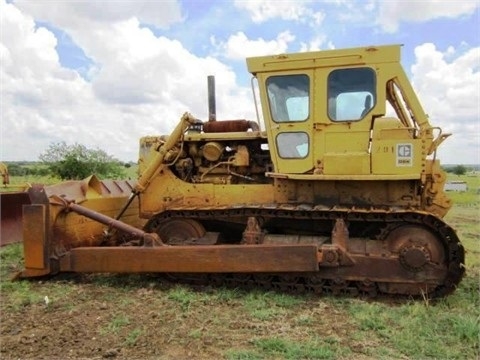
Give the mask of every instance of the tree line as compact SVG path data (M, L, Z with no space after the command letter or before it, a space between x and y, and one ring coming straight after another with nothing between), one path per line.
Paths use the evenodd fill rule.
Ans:
M68 145L65 141L56 143L51 143L49 147L39 156L40 162L6 162L10 176L49 176L65 180L80 180L94 174L104 179L119 179L126 177L125 169L132 165L129 163L124 163L118 160L101 149L90 149L83 145L77 143Z
M452 173L458 175L463 175L467 173L468 171L472 171L472 169L470 169L463 165L454 165L456 166L449 167L445 167L444 170L449 173Z

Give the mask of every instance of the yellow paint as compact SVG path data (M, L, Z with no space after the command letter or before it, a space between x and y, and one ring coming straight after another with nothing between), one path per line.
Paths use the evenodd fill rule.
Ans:
M147 218L168 209L195 209L252 206L264 206L274 203L316 202L325 199L335 200L328 192L339 192L338 201L354 204L356 198L363 197L362 201L374 205L410 206L420 209L430 208L435 214L444 215L450 206L440 181L443 173L439 166L431 163L429 158L448 135L433 136L434 131L400 63L400 44L247 58L248 69L257 79L265 131L206 133L196 130L190 131L180 124L170 137L145 137L140 142L140 171L145 188L137 186L141 197L140 205L142 215ZM254 157L252 145L268 145L271 168L262 169L250 164ZM286 100L283 109L279 98L292 87L287 81L300 84L296 94ZM199 173L188 181L181 180L175 172L188 170ZM171 154L160 162L167 140ZM349 80L349 74L353 74L366 82ZM252 173L258 178L263 176L264 181L248 180ZM232 156L224 157L229 150Z

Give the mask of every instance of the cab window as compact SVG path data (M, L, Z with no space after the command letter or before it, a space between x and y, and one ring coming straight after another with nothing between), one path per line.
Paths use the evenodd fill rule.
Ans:
M307 133L303 132L286 132L282 133L279 133L276 138L278 152L281 158L304 158L308 155L309 149L309 138Z
M375 72L370 68L353 68L351 69L340 69L332 71L328 77L328 106L328 116L333 121L355 121L363 119L371 110L374 106L376 101L376 90Z
M266 82L269 102L272 119L276 122L299 122L307 120L309 116L309 77L306 75L287 75L283 76L273 76L268 78Z

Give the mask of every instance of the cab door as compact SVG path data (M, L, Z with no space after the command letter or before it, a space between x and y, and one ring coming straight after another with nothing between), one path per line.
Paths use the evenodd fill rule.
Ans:
M300 72L284 72L276 74L264 74L259 82L264 85L264 104L264 116L275 173L283 173L300 174L308 172L313 168L312 157L312 118L313 120L311 95L313 91L313 71L304 71Z
M316 74L318 85L316 96L324 101L317 120L314 125L314 140L315 148L314 157L319 168L316 172L326 175L366 175L371 173L370 156L370 136L372 120L376 110L377 98L377 90L376 73L374 69L369 67L354 67L356 68L318 69Z

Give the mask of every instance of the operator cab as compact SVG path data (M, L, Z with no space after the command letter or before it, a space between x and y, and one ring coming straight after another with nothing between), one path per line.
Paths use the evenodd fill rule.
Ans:
M332 178L372 179L375 175L394 176L406 179L420 178L432 141L432 129L400 64L400 45L383 46L259 57L246 59L249 70L257 79L274 170L270 176L306 179ZM393 113L394 117L386 117L387 109Z

